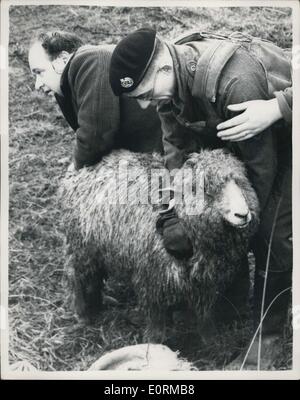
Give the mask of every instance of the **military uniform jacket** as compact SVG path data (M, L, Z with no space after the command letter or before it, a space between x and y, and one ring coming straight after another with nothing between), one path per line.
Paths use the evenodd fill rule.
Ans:
M110 59L114 46L108 45L100 46L83 46L75 52L64 69L61 80L61 87L63 96L55 95L56 99L66 119L77 135L74 150L74 162L77 169L97 163L108 152L113 148L122 147L135 151L149 151L162 150L160 122L155 109L142 110L134 99L115 97L111 89L108 77Z
M229 111L226 106L250 100L262 99L267 100L276 95L276 90L282 91L291 85L288 63L284 66L284 70L280 71L281 75L273 81L273 93L270 95L270 85L267 79L265 69L258 59L243 46L234 46L213 63L213 58L221 55L216 51L210 52L211 47L216 49L220 41L211 39L180 45L175 45L167 43L174 63L177 85L177 94L171 102L161 103L157 106L162 125L166 167L170 169L179 168L183 165L187 153L185 144L184 129L188 128L194 130L202 139L202 147L213 147L226 146L247 165L248 175L257 193L262 209L267 201L276 175L282 164L291 162L291 129L283 123L279 124L279 132L275 134L270 128L248 140L237 142L226 143L218 140L216 127L218 123L237 114ZM219 65L218 71L213 71L213 65ZM204 57L208 57L207 62L202 62Z

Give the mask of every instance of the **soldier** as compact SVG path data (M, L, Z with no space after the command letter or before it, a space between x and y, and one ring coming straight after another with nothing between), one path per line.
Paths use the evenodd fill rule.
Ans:
M188 127L199 133L205 147L226 146L245 163L249 177L258 195L261 209L261 224L252 246L256 261L254 300L254 322L256 328L261 318L261 309L264 302L263 313L270 307L263 321L261 369L267 369L274 365L278 352L277 340L280 338L287 315L292 266L291 165L292 159L291 134L291 88L291 65L281 49L270 43L261 43L256 40L228 40L198 35L197 39L176 45L161 40L153 29L138 29L118 43L111 58L110 73L110 83L115 95L136 98L142 108L155 104L162 124L166 168L170 170L183 166L187 151L183 127ZM251 100L263 100L272 112L269 123L262 127L263 131L257 135L242 134L237 141L220 140L226 130L218 134L217 125L220 130L231 125L223 121L234 116L234 112L228 106ZM173 248L175 254L189 256L193 251L184 228L177 215L172 203L157 223L160 230L167 230L169 246ZM257 368L257 340L248 355L247 368ZM244 113L236 117L234 124L244 123L247 117ZM228 138L239 130L231 127ZM263 302L262 295L265 283L265 297ZM172 229L177 230L172 237Z

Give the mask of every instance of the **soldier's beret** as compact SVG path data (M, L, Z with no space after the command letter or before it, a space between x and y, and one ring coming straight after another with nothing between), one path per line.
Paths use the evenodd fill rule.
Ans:
M120 41L114 50L111 59L109 75L110 84L113 91L116 96L133 91L142 80L150 64L152 58L154 54L155 46L156 31L150 28L142 28L135 31Z

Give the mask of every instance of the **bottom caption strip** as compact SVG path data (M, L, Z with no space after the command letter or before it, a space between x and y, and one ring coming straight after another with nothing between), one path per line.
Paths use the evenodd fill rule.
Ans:
M126 395L134 398L139 395L186 395L195 395L195 386L192 384L152 384L134 385L130 386L126 385L116 385L112 384L104 387L104 395Z

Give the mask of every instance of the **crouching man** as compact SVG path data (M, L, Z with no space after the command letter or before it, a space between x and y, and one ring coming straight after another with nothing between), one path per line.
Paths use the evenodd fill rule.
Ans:
M217 127L223 121L234 116L228 105L254 100L272 101L272 108L276 114L272 120L280 122L264 129L259 135L249 135L246 140L234 141L223 141L233 153L245 163L249 177L258 195L261 209L261 220L260 229L254 241L253 246L256 261L254 307L254 331L260 323L262 303L263 303L262 315L269 309L263 321L262 339L262 352L260 360L260 369L268 369L274 367L278 351L277 341L280 337L287 315L292 266L291 164L292 160L291 145L291 95L284 90L291 86L290 62L279 48L269 43L264 45L266 55L264 61L258 56L264 54L256 42L213 39L199 36L197 40L175 45L161 40L153 29L140 29L127 36L117 46L111 58L110 71L110 83L115 95L136 98L142 108L147 108L150 104L156 106L162 124L165 164L168 169L180 168L184 162L187 151L183 127L191 128L204 138L204 145L212 147L212 143L217 139ZM165 229L173 242L167 245L173 248L175 254L184 252L188 257L193 251L183 226L178 218L172 202L158 222L163 235ZM257 339L252 347L245 368L257 369ZM176 234L170 235L171 230L176 230ZM241 220L246 216L240 215Z
M76 169L96 164L107 153L113 148L124 147L133 151L161 151L161 133L160 122L155 110L142 111L134 99L120 99L113 94L109 84L109 63L115 45L101 45L97 46L85 45L79 37L67 32L55 31L40 34L33 41L29 50L29 62L31 71L36 77L35 88L47 94L53 92L65 118L75 132L74 163Z

